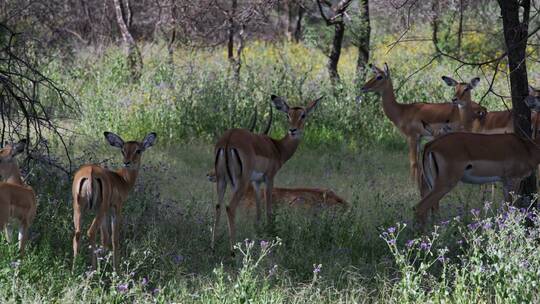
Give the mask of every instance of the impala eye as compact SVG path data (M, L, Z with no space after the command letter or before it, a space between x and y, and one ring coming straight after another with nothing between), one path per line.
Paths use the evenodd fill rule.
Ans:
M383 78L383 76L379 75L375 78L378 80L382 80Z
M301 118L304 119L305 119L306 115L305 113L302 113Z
M136 154L141 154L142 150L140 149L138 149L134 152L136 152Z

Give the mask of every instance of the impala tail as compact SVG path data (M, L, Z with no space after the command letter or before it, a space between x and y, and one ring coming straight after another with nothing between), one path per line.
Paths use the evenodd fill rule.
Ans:
M102 200L102 194L103 184L100 178L96 177L92 169L88 175L80 179L78 190L78 199L79 203L86 202L87 209L97 211Z
M237 187L243 172L243 166L242 161L240 157L239 152L236 148L230 148L226 146L226 147L218 149L216 153L215 168L215 180L218 181L224 178L228 180L231 184L233 188Z

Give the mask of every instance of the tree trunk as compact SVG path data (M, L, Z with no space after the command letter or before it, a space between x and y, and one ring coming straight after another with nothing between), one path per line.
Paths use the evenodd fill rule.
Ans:
M460 15L459 18L457 39L457 48L458 54L461 54L462 42L463 30L464 6L463 0L460 0L459 5L460 5L459 10Z
M514 129L517 135L527 140L531 139L531 129L530 110L526 105L524 101L528 94L528 84L526 64L526 47L528 35L528 27L530 8L530 0L498 0L501 11L503 22L503 28L509 66L511 91L513 113ZM533 194L536 193L536 176L533 172L530 176L523 180L520 186L519 194L524 198L517 203L525 207L529 205ZM522 15L520 21L520 5L523 9Z
M121 34L127 50L127 55L128 65L130 69L132 81L136 82L140 79L142 72L143 65L142 58L141 54L132 36L124 19L124 15L122 9L122 5L120 0L113 0L115 8L116 14L117 23L120 29Z
M342 46L343 39L345 30L345 25L343 21L339 21L334 24L334 36L332 44L332 48L329 56L328 65L328 69L329 75L333 85L335 85L339 82L340 78L338 71L338 63L340 58Z
M174 50L176 39L177 14L177 9L176 5L174 1L171 1L171 20L172 26L171 35L168 42L167 46L168 54L168 61L170 66L173 67L174 63Z
M302 39L303 33L302 24L302 20L305 13L305 8L303 5L299 5L298 8L298 14L296 22L296 24L294 32L294 41L296 42L300 42Z
M367 71L367 65L369 61L369 56L370 38L371 30L369 12L369 0L360 0L360 10L359 8L361 30L359 34L357 44L358 50L358 54L356 70L356 92L360 93L361 86L363 85Z

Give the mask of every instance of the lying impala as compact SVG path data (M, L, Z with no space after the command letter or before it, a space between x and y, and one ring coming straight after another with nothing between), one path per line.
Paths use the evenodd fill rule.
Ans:
M287 134L280 140L273 139L265 135L254 134L245 129L231 129L225 132L215 146L215 169L216 175L218 202L215 209L215 218L212 233L211 248L214 249L216 232L218 227L227 184L230 183L232 187L232 197L226 209L228 217L230 249L232 254L235 240L235 219L236 209L252 182L255 191L256 203L256 219L258 224L261 218L260 187L263 182L266 187L266 214L268 223L271 223L272 209L272 193L274 177L284 163L292 157L300 142L306 120L318 104L322 97L311 102L305 107L290 107L283 98L273 95L271 99L276 109L287 114L289 126Z
M0 150L0 176L2 180L0 183L0 228L4 227L8 241L11 241L11 229L9 229L9 222L10 218L14 218L18 220L19 224L19 233L18 237L19 243L19 254L24 256L25 244L28 238L28 230L35 217L37 208L36 196L32 188L24 183L21 177L19 168L16 161L15 156L23 152L26 145L26 138L15 144L9 144Z
M376 92L382 94L382 105L385 114L392 122L407 138L409 149L409 157L411 178L414 180L418 177L418 154L421 137L431 137L423 128L421 121L428 123L435 129L439 128L448 121L454 130L463 129L458 109L451 103L417 103L403 104L397 103L389 70L385 63L384 71L371 65L372 71L376 75L365 83L362 89L363 92ZM485 112L485 108L473 102L472 106L474 110L479 113ZM464 89L459 85L457 85L456 91ZM464 129L466 132L470 129Z
M92 211L96 214L87 232L90 246L92 266L95 270L97 257L96 248L96 237L97 229L100 228L101 240L103 247L109 247L109 223L112 233L113 267L116 272L119 260L118 252L119 248L119 232L122 218L121 213L122 205L126 201L128 194L134 186L140 167L142 153L154 144L157 136L155 132L149 133L142 142L134 141L126 142L116 134L105 131L104 136L111 146L121 149L124 167L115 172L97 165L90 164L82 166L75 174L72 187L74 218L73 216L75 232L73 239L73 268L79 251L81 236L81 219L84 211Z
M328 207L337 207L348 208L348 203L342 198L338 196L335 192L330 189L310 188L282 188L274 187L272 190L272 194L273 204L279 204L294 207L312 209ZM254 187L249 185L239 205L247 209L253 209L256 205L256 196ZM207 175L208 181L215 183L216 181L215 171L211 170ZM263 191L262 195L262 199L265 199L265 194Z
M465 183L482 184L502 181L506 200L508 199L510 191L514 190L521 180L529 175L540 162L540 138L533 141L523 139L514 134L496 134L490 135L470 133L451 133L434 140L425 146L422 161L424 179L429 191L415 207L416 217L421 224L425 223L428 210L432 208L437 208L440 200L461 181ZM540 111L540 98L529 96L526 101L533 110Z

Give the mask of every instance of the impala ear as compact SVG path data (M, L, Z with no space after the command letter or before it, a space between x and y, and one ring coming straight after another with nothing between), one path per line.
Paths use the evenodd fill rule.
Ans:
M321 99L322 100L324 97L324 95L310 102L306 107L306 114L309 115L311 114L313 110L317 107Z
M453 86L452 87L457 85L458 83L458 82L450 77L446 76L442 76L442 80L449 86Z
M22 139L17 143L13 145L12 154L12 156L15 156L23 152L27 144L27 139Z
M143 150L145 150L150 147L153 146L157 137L157 134L154 132L152 132L147 135L146 136L143 141L142 145Z
M119 148L123 148L124 143L123 139L119 136L111 132L104 132L104 135L106 139L112 147L113 146Z
M288 113L289 109L289 107L284 98L271 94L271 99L273 103L277 110L281 111L285 113Z
M387 78L390 78L390 75L389 68L386 62L384 64L384 73Z
M471 80L468 86L469 86L470 89L474 89L479 83L480 82L480 78L478 77L476 77L472 79Z

